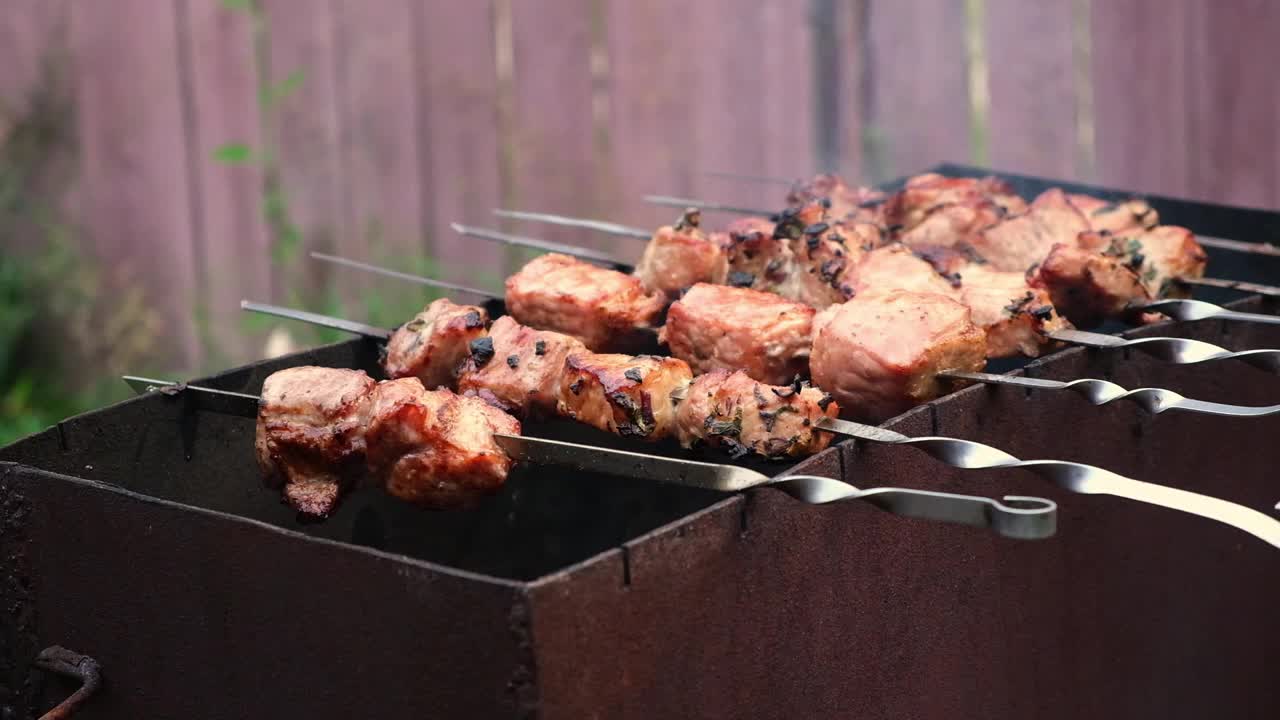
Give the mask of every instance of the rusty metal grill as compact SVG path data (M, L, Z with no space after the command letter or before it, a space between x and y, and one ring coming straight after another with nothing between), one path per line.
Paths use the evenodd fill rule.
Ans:
M13 718L50 707L75 688L30 672L37 651L57 643L98 660L106 683L83 711L86 717L410 716L541 717L849 716L924 717L1272 717L1280 712L1280 689L1271 681L1279 627L1280 576L1273 551L1223 527L1113 499L1065 495L1021 472L959 473L912 451L847 442L800 464L805 470L860 481L991 495L1034 493L1060 503L1060 536L1047 543L1019 544L973 530L896 519L859 506L808 508L767 490L736 497L545 469L515 473L503 494L475 512L422 513L371 491L357 491L330 521L304 526L259 483L251 449L254 422L192 407L189 398L152 395L72 419L0 452L0 706ZM945 434L991 441L1022 457L1065 457L1266 509L1280 497L1273 481L1280 421L1145 415L1131 404L1094 408L1079 397L975 386L886 423L905 434ZM1280 380L1246 367L1183 367L1073 348L1014 370L1042 378L1106 377L1128 387L1157 384L1199 398L1250 404L1280 403ZM1280 214L1155 198L1161 217L1211 235L1254 241L1280 236ZM354 340L222 373L201 384L251 393L279 366L308 363L378 370L375 345ZM1175 334L1237 347L1280 347L1280 328L1205 321L1129 331L1135 335ZM1280 262L1210 251L1219 276L1275 283ZM556 422L527 429L542 435L635 449L621 439ZM1025 195L1062 182L1014 176L1014 186ZM1276 312L1276 307L1254 297L1236 303L1243 310ZM1202 289L1199 296L1220 303L1232 293ZM939 172L972 175L986 171L944 165Z

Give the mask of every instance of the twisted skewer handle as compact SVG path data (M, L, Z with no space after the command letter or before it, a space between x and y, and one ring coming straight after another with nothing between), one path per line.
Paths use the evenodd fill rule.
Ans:
M1141 306L1142 310L1162 313L1176 320L1189 321L1213 318L1219 319L1269 324L1280 324L1280 316L1232 311L1215 304L1199 300L1179 299L1154 300Z
M857 500L865 501L895 515L988 528L1005 537L1028 540L1048 538L1056 533L1057 504L1045 498L1022 496L1006 496L1000 501L985 497L890 487L860 489L842 481L819 476L795 475L772 480L768 485L806 503L815 504Z
M1137 404L1149 413L1156 414L1171 410L1179 410L1211 415L1237 417L1263 417L1280 413L1280 405L1254 407L1194 400L1169 390L1158 388L1141 388L1130 390L1111 382L1097 379L1080 379L1066 382L1052 380L975 372L945 371L942 376L991 384L1008 385L1053 390L1069 390L1082 396L1095 405L1100 406L1122 400L1129 400Z
M1280 349L1261 349L1241 351L1230 351L1222 347L1201 341L1183 338L1163 337L1126 339L1110 335L1074 330L1059 330L1049 334L1052 339L1088 347L1111 349L1124 348L1134 348L1166 362L1177 364L1194 364L1211 361L1236 359L1268 372L1280 372Z
M1132 479L1098 467L1074 462L1051 460L1022 460L994 447L968 440L932 436L910 437L885 429L839 420L828 419L818 423L818 427L874 442L914 446L950 466L965 469L1019 468L1035 473L1068 491L1083 494L1109 494L1197 515L1235 527L1259 538L1280 549L1280 521L1250 508L1209 496Z

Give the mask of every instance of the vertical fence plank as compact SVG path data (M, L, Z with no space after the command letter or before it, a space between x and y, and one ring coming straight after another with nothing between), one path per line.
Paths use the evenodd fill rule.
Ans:
M242 329L241 298L268 298L271 287L271 259L261 206L262 170L257 163L227 164L213 158L214 149L229 143L242 143L261 153L257 72L254 61L251 14L225 8L220 0L185 0L185 25L178 28L188 53L189 77L185 78L189 112L188 154L194 173L195 205L193 237L197 239L203 290L201 319L205 324L206 361L222 368L260 354L251 349L251 339Z
M1194 26L1204 35L1194 56L1193 85L1189 93L1193 139L1188 148L1193 154L1193 168L1186 191L1193 196L1210 200L1275 208L1280 207L1280 82L1276 74L1276 40L1280 35L1280 4L1270 0L1243 0L1226 7L1200 0L1201 9Z
M346 171L343 191L349 206L348 234L338 240L338 247L354 256L389 261L419 260L426 252L419 144L420 131L416 78L414 13L408 0L341 1L337 4L339 28L339 92Z
M1098 182L1148 192L1186 196L1192 187L1193 166L1190 149L1194 139L1191 115L1191 78L1201 60L1192 47L1198 13L1195 1L1133 0L1126 2L1093 2L1090 14Z
M5 137L8 124L14 116L24 112L29 94L41 77L43 64L51 53L60 49L56 45L66 37L58 37L66 19L67 0L11 0L0 14L0 45L4 54L4 71L0 73L0 142Z
M554 0L531 2L512 1L512 49L514 61L513 132L508 147L514 154L514 197L507 199L521 208L587 216L598 215L600 204L595 185L595 158L591 62L592 4L590 0ZM566 228L520 226L538 236L565 241L578 241L598 247L612 247L612 240L567 230Z
M764 148L763 164L756 171L766 176L795 178L810 175L817 169L816 110L817 93L814 44L813 7L812 0L768 0L760 4L758 47L761 53L759 108L764 114L764 135L759 139ZM722 109L728 118L743 110L749 98L737 98L733 108ZM777 207L783 204L778 193L772 193L768 207Z
M765 96L764 67L764 47L766 43L779 42L807 29L802 18L797 18L792 29L763 27L763 7L729 0L707 0L691 5L689 16L695 36L682 49L695 69L697 95L688 103L690 122L696 144L692 155L694 194L700 197L727 198L744 205L770 207L777 205L778 185L732 181L708 176L707 172L725 172L749 175L766 174L767 117L771 114L766 105L780 100Z
M811 21L813 40L815 91L813 103L817 136L815 145L816 167L812 170L836 172L852 183L862 182L862 109L865 103L862 71L864 46L862 28L865 18L866 0L815 0Z
M988 155L993 168L1071 179L1077 178L1077 110L1074 68L1073 4L1069 2L1033 3L1016 0L985 0L984 34L989 72Z
M422 3L419 13L420 60L419 89L425 114L422 141L426 145L423 168L424 206L430 208L430 231L440 276L467 283L493 282L496 272L503 253L494 243L459 236L448 227L452 221L486 226L495 225L490 210L499 203L498 136L496 113L496 79L492 0L475 0L461 4Z
M110 3L74 3L71 23L76 62L78 114L84 187L84 226L102 263L128 274L128 282L143 286L151 303L162 315L169 341L159 345L157 363L167 360L192 369L201 355L193 321L196 263L191 227L190 183L185 148L174 3L145 0L121 0Z
M342 187L345 173L341 152L335 69L335 23L331 3L308 0L264 0L263 9L270 40L265 70L270 83L279 85L291 76L303 78L293 93L274 107L265 122L265 138L278 159L279 182L287 201L291 223L297 226L303 250L336 251L338 239L348 237ZM273 296L279 302L296 303L331 284L352 288L357 280L353 273L340 271L305 257L305 252L275 269Z
M689 51L699 37L688 23L676 20L688 12L688 3L678 0L653 0L649 2L610 1L606 18L610 75L609 119L612 163L608 183L615 193L607 202L604 215L626 223L653 228L675 215L674 210L646 205L641 200L642 195L657 193L688 195L694 193L694 139L690 120L704 101L696 84L696 70ZM641 247L622 248L638 256Z
M873 181L915 172L942 161L968 161L971 157L969 100L964 30L966 23L963 0L868 0L867 47L864 81L868 83L868 105L865 109L864 125L867 136L867 171Z

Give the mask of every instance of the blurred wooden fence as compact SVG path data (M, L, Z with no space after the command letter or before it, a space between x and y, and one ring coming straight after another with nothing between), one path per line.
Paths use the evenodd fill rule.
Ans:
M289 283L340 281L348 294L370 286L368 279L272 263L272 250L287 241L263 207L282 189L303 246L358 256L432 254L446 277L476 281L476 268L500 268L501 252L448 231L450 220L492 225L489 208L503 206L610 217L648 227L672 214L640 203L639 195L657 191L776 206L777 188L712 177L708 170L792 177L827 168L871 182L950 160L1252 205L1280 206L1280 3L1273 0L820 0L257 0L0 0L0 103L18 114L49 51L66 51L74 87L79 174L69 205L86 231L87 252L132 267L166 317L176 361L193 367L211 343L236 360L253 353L237 330L240 297L283 298ZM219 162L213 150L234 143L274 153L269 165ZM264 82L284 98L273 104L259 97ZM205 316L213 333L196 332L195 316Z

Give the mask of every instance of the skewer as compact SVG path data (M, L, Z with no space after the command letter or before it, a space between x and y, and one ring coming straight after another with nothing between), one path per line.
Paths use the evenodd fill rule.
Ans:
M749 469L730 465L677 459L532 437L494 433L495 440L512 459L538 465L549 465L723 492L738 492L761 487L774 488L810 505L862 499L894 515L988 528L1003 536L1018 539L1044 539L1056 533L1057 505L1049 499L1026 496L1005 496L1002 502L987 497L890 487L861 489L841 480L813 475L792 475L774 478ZM258 396L135 376L123 378L139 395L159 391L170 395L192 390L199 395L207 394L219 401L233 400L234 405L224 410L244 417L257 418Z
M1159 337L1127 339L1111 335L1075 330L1061 330L1050 334L1055 339L1092 348L1105 349L1134 348L1165 362L1173 364L1192 364L1233 359L1241 361L1268 372L1280 372L1280 349L1260 349L1241 351L1230 351L1222 347L1198 340L1170 337Z
M1172 391L1159 388L1141 388L1129 390L1109 381L1094 379L1079 379L1071 381L1059 381L1026 377L974 372L946 371L939 374L946 377L997 385L1003 385L1052 390L1069 390L1081 395L1094 405L1102 405L1121 400L1132 400L1149 413L1158 414L1172 410L1178 410L1211 415L1235 417L1263 417L1280 413L1280 405L1254 407L1234 405L1190 399Z
M574 256L584 260L598 262L608 265L616 265L622 263L607 252L534 238L514 235L494 230L475 227L455 222L450 225L453 230L459 234L521 247L525 247ZM340 262L340 258L313 253L312 257ZM349 261L342 264L350 264Z
M349 267L373 272L409 281L487 298L496 296L487 291L446 281L433 279L429 282L423 282L427 279L420 276L371 265L366 263L320 252L313 251L309 254L313 258Z
M1099 349L1114 349L1132 347L1170 364L1196 364L1204 362L1237 359L1265 371L1280 373L1280 349L1261 349L1234 351L1202 341L1170 337L1126 339L1111 335L1071 329L1048 332L1048 338L1059 342ZM1232 320L1273 324L1280 323L1280 316L1276 316L1232 311L1203 301L1170 299L1157 301L1141 308L1166 313L1178 320L1192 320L1213 317ZM368 271L395 277L406 277L405 273L362 263L347 263ZM448 288L447 284L433 279L417 276L408 277L421 284ZM242 301L242 309L256 310L260 307L270 307ZM302 311L288 311L320 319L322 324L326 317ZM332 319L346 324L351 321ZM488 297L502 298L496 293ZM356 333L363 334L361 330L351 330ZM388 332L374 327L377 332Z
M499 209L494 209L493 214L498 217L522 220L530 220L583 228L591 229L619 236L648 240L652 237L652 233L642 229L605 221L580 219L552 214Z

